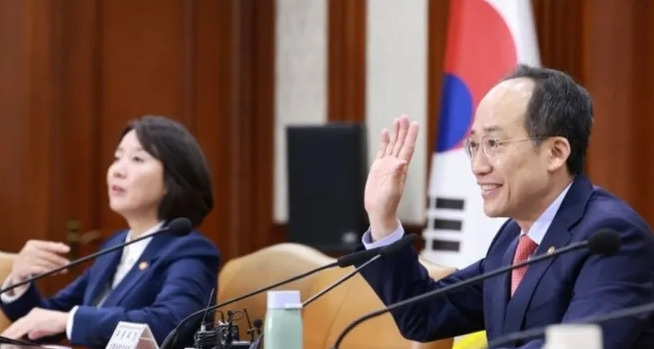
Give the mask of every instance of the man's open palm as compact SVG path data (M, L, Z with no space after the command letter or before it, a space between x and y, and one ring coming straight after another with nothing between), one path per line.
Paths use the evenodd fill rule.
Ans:
M408 165L414 152L419 126L417 122L410 122L406 115L394 121L393 128L393 134L389 135L387 130L382 131L379 150L370 170L365 188L364 203L370 220L372 233L375 240L382 238L390 233L396 228L397 220L397 211L404 188Z

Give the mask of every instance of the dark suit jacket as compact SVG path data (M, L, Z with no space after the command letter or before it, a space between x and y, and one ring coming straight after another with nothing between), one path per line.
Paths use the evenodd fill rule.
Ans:
M579 175L573 182L552 223L535 254L544 254L552 247L559 248L585 239L601 228L614 228L620 233L622 246L615 256L592 255L586 250L579 250L530 265L514 296L510 297L510 273L488 279L484 282L436 298L428 302L401 309L391 313L404 337L419 341L426 341L450 337L485 329L489 340L517 331L572 321L654 301L654 237L647 223L625 203L598 187L594 187L585 175ZM386 305L464 280L511 264L521 230L513 220L508 220L500 229L491 244L485 258L436 282L429 277L426 271L418 262L417 255L411 247L391 258L379 260L360 272ZM603 323L604 349L654 348L654 324L640 317ZM521 348L539 348L544 344L542 339L514 344Z
M92 347L105 347L119 321L123 321L148 324L159 345L181 319L207 305L212 289L217 287L217 274L219 263L219 253L215 245L196 231L186 236L178 237L165 233L154 236L134 266L108 295L100 308L94 306L105 289L110 286L122 253L121 249L102 256L78 278L51 298L42 298L34 284L20 298L8 304L1 304L3 311L13 321L25 315L34 307L63 311L70 311L75 305L79 306L74 318L71 344ZM102 248L108 248L124 242L127 230L115 234L104 243ZM147 267L141 270L139 266L143 262L147 263Z

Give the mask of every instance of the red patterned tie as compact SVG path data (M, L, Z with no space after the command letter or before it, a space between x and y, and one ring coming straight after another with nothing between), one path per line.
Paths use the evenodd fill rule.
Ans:
M526 261L529 257L535 250L539 246L525 234L520 236L520 239L514 256L513 263L514 264ZM517 268L512 271L511 284L511 297L514 293L525 274L528 266L522 266L524 267Z

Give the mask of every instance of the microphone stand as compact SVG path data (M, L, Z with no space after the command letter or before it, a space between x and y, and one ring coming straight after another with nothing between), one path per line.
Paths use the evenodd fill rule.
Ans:
M315 294L306 300L302 304L302 308L315 301L315 300L342 283L357 274L361 269L384 256L381 254L377 254L372 258L339 279L326 288ZM264 336L263 332L251 345L248 349L258 349Z
M361 269L384 256L381 254L377 254L376 256L370 259L363 264L356 268L352 271L339 279L326 288L315 294L306 300L302 304L302 309L326 293L352 277L358 273Z
M188 233L192 229L190 221L185 218L176 218L170 222L167 226L151 234L141 236L137 238L117 245L107 249L104 249L92 254L78 259L65 265L31 277L24 280L0 289L0 294L2 294L13 289L67 269L76 266L89 260L94 259L102 255L107 254L116 250L124 248L126 246L162 233L170 231L175 232L185 230L184 233Z
M525 261L500 268L486 274L482 274L468 279L461 283L456 283L416 296L407 299L393 304L389 306L367 314L350 323L341 333L337 339L332 349L337 349L344 338L352 329L362 322L414 303L426 300L432 297L443 295L452 290L478 282L507 272L511 270L547 259L574 250L583 248L588 246L589 242L586 240L572 244L560 249L553 253L545 254L535 257Z
M344 267L359 263L359 261L371 259L375 260L379 254L382 257L390 255L411 244L417 237L415 234L409 234L391 244L378 249L373 249L357 252L340 258L336 261L327 265L317 268L296 276L256 290L215 305L208 308L208 312L260 293L308 276L323 270L337 266ZM203 309L189 315L185 318L181 320L178 324L166 337L160 348L161 349L168 349L173 346L176 341L181 326L197 315L201 314L207 310Z
M600 323L621 318L638 315L654 311L654 303L649 303L638 306L619 310L601 316L593 317L588 317L580 320L559 324L564 326L568 324ZM523 340L529 338L543 336L548 326L545 326L524 331L512 333L504 336L499 337L495 340L490 341L486 347L488 349L520 340Z

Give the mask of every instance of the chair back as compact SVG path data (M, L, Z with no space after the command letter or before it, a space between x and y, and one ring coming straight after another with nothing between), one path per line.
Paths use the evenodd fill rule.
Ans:
M16 258L17 254L13 253L0 252L0 284L2 284L7 277L11 271L14 259ZM0 332L4 331L11 323L11 322L5 315L1 310L0 313Z
M223 302L237 296L309 270L331 263L334 259L308 246L290 243L284 243L271 246L242 257L232 260L225 264L219 276L219 300ZM352 321L361 316L384 306L375 293L361 276L357 274L303 309L303 330L304 349L322 349L330 347L344 328ZM345 339L339 348L346 349L452 349L453 338L425 343L419 343L407 340L402 337L391 315L388 313L360 324ZM303 301L317 293L352 270L352 267L323 270L313 275L278 288L288 290L299 290ZM266 292L237 302L222 310L241 310L246 307L251 319L264 319L266 311ZM421 260L433 278L438 279L451 273L454 269L440 266ZM241 331L241 339L246 339L247 322L240 320L238 324Z

